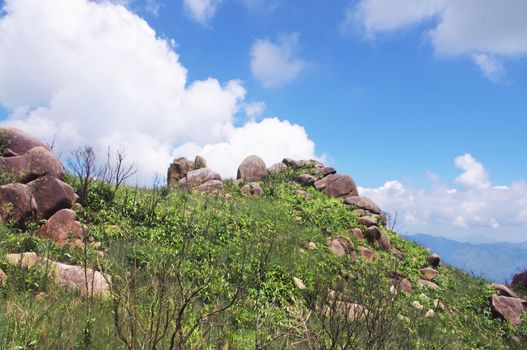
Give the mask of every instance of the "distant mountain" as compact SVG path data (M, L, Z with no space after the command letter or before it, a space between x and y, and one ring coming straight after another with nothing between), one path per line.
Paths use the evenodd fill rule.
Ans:
M481 277L489 281L501 283L510 282L514 274L527 269L527 242L517 243L493 243L477 244L461 242L425 234L417 234L404 236L408 239L429 248L434 252L438 253L444 261L448 264L463 270L477 277Z

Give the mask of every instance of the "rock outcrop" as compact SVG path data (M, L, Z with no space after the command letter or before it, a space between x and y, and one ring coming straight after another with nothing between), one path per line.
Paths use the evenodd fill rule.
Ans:
M240 165L237 172L237 179L241 179L246 181L253 182L264 180L268 173L266 165L264 161L259 157L255 155L251 155L244 159Z
M357 187L353 179L349 175L339 174L333 174L327 176L320 180L314 183L315 187L329 196L336 198L348 196L359 196L358 192Z
M4 156L15 156L22 155L32 149L36 147L42 147L50 151L49 147L45 144L33 136L19 129L8 127L2 127L0 130L0 140L8 142L7 147L5 152L4 150Z
M17 222L22 222L29 218L35 217L37 212L37 204L34 197L26 185L18 183L14 183L0 186L0 198L1 214L0 218L2 223L11 220Z
M61 209L66 209L71 208L76 199L76 196L72 187L57 178L50 175L46 175L29 183L27 185L34 197L37 204L37 215L41 218L48 218Z
M167 185L169 189L175 184L186 176L189 171L194 170L195 166L195 163L191 161L184 157L179 157L174 160L170 165L168 169L167 178Z
M197 188L197 187L210 181L222 181L221 176L216 172L208 168L200 168L202 169L193 170L186 173L186 176L179 180L179 184L188 189Z
M76 213L70 209L62 209L51 216L36 232L38 236L51 239L61 245L68 244L72 246L78 246L82 245L84 234L82 226L80 222L76 220Z
M38 146L21 155L12 157L0 157L0 172L11 175L14 181L22 183L26 183L43 176L48 175L62 179L64 179L64 168L60 160L53 155L48 149Z
M504 296L492 295L492 312L497 316L503 319L508 321L515 326L520 325L522 321L521 318L527 314L527 301L517 298Z

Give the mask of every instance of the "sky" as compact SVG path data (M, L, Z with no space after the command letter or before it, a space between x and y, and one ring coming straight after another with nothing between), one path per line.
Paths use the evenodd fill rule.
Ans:
M238 164L249 154L259 154L269 166L285 157L319 159L356 179L362 195L370 197L397 220L397 229L403 233L427 233L467 241L527 241L527 32L527 2L520 0L302 0L120 0L108 1L70 0L3 0L0 15L0 124L24 129L49 142L53 140L63 159L76 147L90 144L102 155L108 147L126 147L129 159L138 167L138 182L148 184L156 174L163 176L170 161L179 156L204 155L210 167L227 177L235 176Z

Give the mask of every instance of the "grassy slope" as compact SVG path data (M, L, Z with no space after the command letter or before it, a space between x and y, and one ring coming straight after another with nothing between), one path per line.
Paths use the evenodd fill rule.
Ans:
M494 349L523 348L517 342L527 342L527 324L517 329L491 316L489 300L492 291L488 284L452 268L442 267L436 281L442 288L437 291L417 289L416 282L429 254L425 249L386 230L394 246L404 252L405 258L401 263L389 253L356 238L347 231L357 225L355 215L338 200L329 198L313 189L305 189L312 198L308 199L295 192L299 187L288 182L295 174L289 170L263 182L264 196L259 199L245 199L239 193L239 187L226 180L225 187L232 200L176 193L167 195L157 191L121 188L112 204L106 202L108 187L100 185L94 190L85 209L77 213L81 221L88 226L90 235L103 246L104 258L91 248L86 251L62 248L28 234L34 227L18 228L2 225L0 236L0 266L8 275L9 283L0 290L0 348L68 349L73 348L115 349L126 348L116 333L114 306L111 299L93 300L53 285L43 278L44 272L37 268L26 271L9 266L3 259L4 253L34 251L60 261L99 268L111 274L115 285L115 294L128 302L120 320L123 333L129 335L131 322L127 322L127 309L138 321L140 334L147 333L149 315L181 306L183 295L199 289L199 293L184 313L182 329L189 335L185 347L245 349L250 348L289 348L330 347L329 333L323 333L325 321L319 314L328 289L338 289L347 299L384 314L385 338L382 342L368 343L368 325L358 320L347 329L358 335L354 341L357 347L424 349ZM338 235L349 237L356 247L362 245L375 251L379 258L372 262L335 257L327 250L327 239ZM409 278L414 286L414 293L409 298L400 292L395 296L388 291L391 283L387 276L393 270ZM447 307L429 319L423 316L437 298ZM192 325L204 315L229 304L235 296L236 301L232 307L201 320L195 331L190 332ZM294 286L293 277L299 277L306 285L305 291ZM158 348L169 348L170 333L158 343ZM408 305L416 299L426 307L422 312ZM311 240L318 247L313 252L305 249ZM130 276L134 276L135 290L130 294ZM148 341L138 336L138 348ZM390 312L406 317L390 318Z

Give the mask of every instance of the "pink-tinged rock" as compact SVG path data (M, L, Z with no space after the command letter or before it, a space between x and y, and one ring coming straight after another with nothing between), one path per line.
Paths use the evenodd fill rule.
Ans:
M195 188L205 183L210 181L215 180L221 181L221 176L216 172L208 168L203 168L201 169L193 170L188 172L184 178L179 181L182 186L188 189Z
M69 209L77 198L72 187L53 176L47 175L31 182L27 185L34 197L38 207L37 213L39 217L48 218L61 209Z
M379 240L379 244L382 249L386 251L390 251L391 247L391 241L389 237L385 234L381 234L381 236Z
M492 283L491 286L493 288L497 291L498 295L503 296L511 297L515 298L519 298L517 294L512 291L511 289L504 285L500 284Z
M8 263L15 267L30 268L35 265L38 261L38 257L36 253L32 252L24 252L26 253L22 253L16 254L18 253L10 254L6 254L5 257Z
M351 228L350 231L356 239L361 240L365 239L364 238L362 230L358 228Z
M521 299L510 297L502 296L498 296L494 294L492 297L492 312L497 316L507 321L516 326L520 325L522 322L522 318L527 312L527 301Z
M195 188L196 191L210 193L215 192L219 193L223 192L224 188L222 181L218 180L210 180L200 185Z
M168 169L167 176L167 184L170 189L174 185L179 181L185 177L188 172L194 170L195 166L195 163L189 160L184 157L180 157L175 159L170 165Z
M268 173L266 165L264 161L259 157L255 155L251 155L243 160L238 169L237 174L237 179L241 179L252 182L264 180Z
M315 187L320 191L322 191L326 194L331 197L337 198L342 197L353 195L358 196L358 192L357 187L354 181L351 176L342 174L333 174L327 176L320 180L314 183Z
M334 168L330 167L318 167L314 169L313 168L313 172L318 175L320 175L323 177L325 177L329 175L336 174L336 170Z
M84 234L82 226L80 222L76 220L76 213L70 209L61 209L53 215L36 231L37 236L50 239L61 245L68 244L72 246L78 246L82 245Z
M364 307L358 304L341 301L334 301L330 304L326 305L322 308L322 314L326 317L332 317L336 314L346 317L350 322L355 321L365 316L368 312Z
M244 185L240 190L243 196L254 198L260 197L263 193L263 191L261 187L258 183L254 182L252 182L252 183Z
M425 268L421 269L422 276L427 280L432 280L437 276L438 272L432 268Z
M268 168L268 172L269 174L273 174L278 173L286 169L287 169L287 165L283 163L279 162L281 163L276 163L272 165L272 166Z
M296 178L296 182L306 186L310 186L314 184L318 179L316 176L309 174L302 174Z
M379 222L379 216L375 215L366 215L368 216L363 216L357 219L358 223L367 227L376 226Z
M45 148L50 151L51 151L49 147L44 143L35 137L26 132L19 129L8 127L2 127L0 130L0 137L5 139L9 142L8 148L10 156L15 155L22 155L24 154L33 148L37 147L41 147Z
M412 286L411 282L407 279L405 278L401 278L403 279L400 279L398 284L399 290L408 295L411 295L412 293Z
M394 256L399 260L401 261L404 260L404 253L400 250L396 248L393 248L391 251Z
M330 244L330 251L334 254L340 257L341 257L347 254L343 246L337 239L333 239Z
M439 289L439 286L435 283L427 280L419 279L417 282L419 288L425 288L435 289L433 290Z
M51 153L47 148L41 147L35 147L22 155L13 157L0 157L0 172L10 174L16 182L26 183L33 180L46 175L50 175L62 179L64 178L64 168L60 160Z
M52 264L52 269L54 273L56 283L66 286L69 290L78 290L85 294L87 293L99 296L104 296L109 293L111 280L109 276L89 268L85 269L80 266L75 266L56 262Z
M5 222L11 220L18 222L22 222L26 219L36 216L37 210L37 204L33 196L28 189L26 185L15 183L0 186L0 222Z
M379 207L370 199L366 197L356 196L349 196L345 197L344 203L348 205L352 205L358 208L358 209L362 209L370 212L376 214L381 214L381 211Z
M365 260L369 261L372 261L374 257L374 253L369 249L361 246L357 249L361 257L362 256Z
M205 158L199 155L198 154L195 158L194 163L194 169L208 168L207 167L207 162Z

